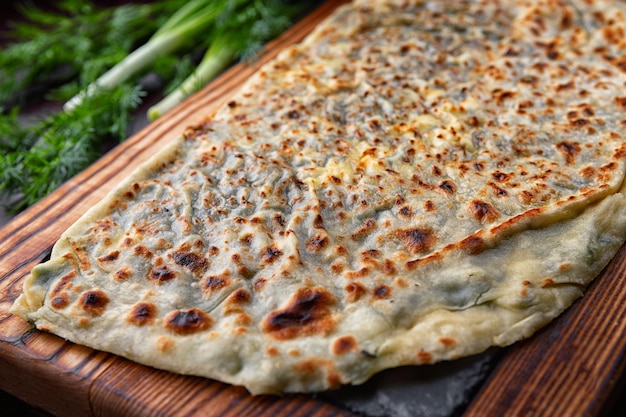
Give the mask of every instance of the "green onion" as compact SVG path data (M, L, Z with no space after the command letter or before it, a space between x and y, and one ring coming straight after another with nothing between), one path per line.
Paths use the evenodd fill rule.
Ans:
M127 137L127 126L148 93L142 80L149 74L157 74L163 85L163 99L147 111L151 120L167 112L210 81L235 61L251 59L259 52L265 43L285 30L300 13L314 4L314 0L300 1L294 6L286 0L173 0L99 8L88 0L64 0L44 10L32 6L21 10L26 21L14 25L9 44L0 51L0 197L10 201L8 209L17 211L30 206L97 159L110 146L111 140L122 141ZM64 102L63 111L50 114L25 124L20 107L34 98ZM205 53L202 59L192 59L199 53Z

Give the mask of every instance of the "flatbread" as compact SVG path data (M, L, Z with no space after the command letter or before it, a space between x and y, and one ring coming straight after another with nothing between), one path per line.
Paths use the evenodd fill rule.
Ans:
M407 364L427 364L478 353L494 345L505 346L530 335L565 310L603 269L626 239L626 199L624 195L626 103L626 4L608 1L359 1L339 8L302 43L288 49L249 80L239 93L203 124L192 128L143 166L61 236L49 260L34 269L12 311L37 326L75 342L173 372L203 376L247 387L253 393L308 392L361 383L380 370Z

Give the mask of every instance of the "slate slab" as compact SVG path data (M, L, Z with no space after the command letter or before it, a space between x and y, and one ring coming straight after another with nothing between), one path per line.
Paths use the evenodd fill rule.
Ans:
M502 355L504 349L493 348L483 353L453 361L424 366L407 366L381 372L363 385L343 388L332 392L320 394L320 397L340 407L364 417L456 417L460 416Z

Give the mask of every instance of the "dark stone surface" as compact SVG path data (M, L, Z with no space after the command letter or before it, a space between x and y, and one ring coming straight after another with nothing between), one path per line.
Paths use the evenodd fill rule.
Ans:
M344 409L365 417L456 417L461 415L474 395L494 367L504 350L494 348L481 354L453 361L423 366L402 367L385 371L375 376L363 385L346 387L319 396Z

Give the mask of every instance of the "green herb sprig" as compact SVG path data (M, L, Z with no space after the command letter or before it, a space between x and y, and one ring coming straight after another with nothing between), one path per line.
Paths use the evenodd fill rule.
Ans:
M12 142L3 143L4 152L0 156L0 191L13 197L10 208L14 211L18 211L31 205L57 188L64 182L88 166L102 154L103 146L107 139L123 140L127 135L129 116L141 103L144 93L139 86L125 84L106 91L93 94L70 112L58 112L27 128L19 127L16 111L1 119L0 128L0 138L16 137L20 139Z
M179 87L155 105L148 110L148 117L153 120L168 112L215 77L235 60L247 60L253 58L262 48L267 41L277 36L289 26L293 17L301 13L306 4L291 5L275 1L253 1L251 2L228 2L208 36L209 43L208 48L202 60L191 75L181 83Z
M45 10L31 6L21 8L25 21L13 24L9 44L0 50L0 179L0 196L10 200L8 208L15 212L30 206L97 159L111 140L121 141L127 137L127 125L147 96L140 79L150 73L156 73L163 82L164 100L150 109L150 117L155 118L168 111L217 75L236 60L250 58L269 40L290 25L299 13L315 4L314 0L296 2L297 7L284 0L173 0L99 8L88 0L61 0L54 8ZM64 110L24 124L21 107L36 98L64 102ZM199 52L206 51L204 58L194 61Z
M127 4L115 7L97 8L90 0L62 0L52 9L43 9L20 2L19 10L23 16L23 20L12 23L10 32L4 35L10 42L0 50L0 107L7 109L37 97L31 97L63 84L71 83L73 91L65 87L66 94L77 91L95 79L108 68L121 60L144 39L149 36L163 24L166 15L181 7L185 0L171 0L146 4ZM57 99L68 98L61 95Z

